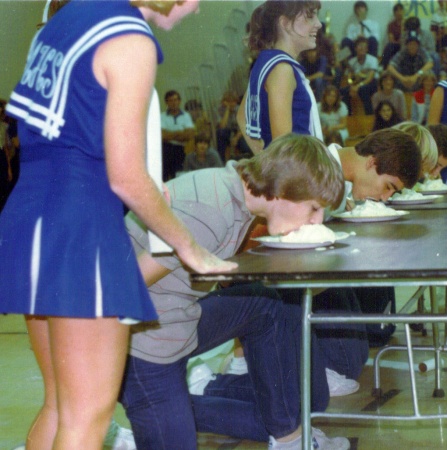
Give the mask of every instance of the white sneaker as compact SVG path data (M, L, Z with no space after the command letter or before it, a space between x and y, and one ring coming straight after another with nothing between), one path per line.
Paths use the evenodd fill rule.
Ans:
M206 387L211 380L215 380L216 378L212 371L205 363L204 363L197 366L193 367L190 374L187 379L189 392L194 395L203 395Z
M129 429L120 427L114 441L113 445L110 450L136 450L137 448L134 439L133 432Z
M312 448L320 450L350 450L350 444L349 440L343 437L328 438L321 430L312 427ZM276 441L273 436L270 436L268 450L302 450L302 435L292 441L284 443Z
M347 379L345 375L341 375L334 371L330 369L326 368L326 373L328 385L329 387L330 397L343 396L351 394L359 390L360 384L356 381L352 379Z
M25 445L21 445L19 446L14 448L13 450L25 450L26 446L25 448Z
M319 429L312 427L312 442L314 449L325 450L350 450L350 443L348 439L343 437L339 437L331 438L327 437L324 432Z

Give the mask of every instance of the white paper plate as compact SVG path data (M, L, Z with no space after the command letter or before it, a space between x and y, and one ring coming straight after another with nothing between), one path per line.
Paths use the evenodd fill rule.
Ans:
M376 222L391 221L396 220L405 215L411 214L409 211L396 211L396 215L374 216L355 216L348 214L350 213L345 213L337 214L332 217L335 217L341 219L348 222Z
M283 242L279 241L279 237L271 236L265 236L263 237L253 238L252 240L258 241L267 247L273 248L288 249L311 249L321 247L326 247L335 243L331 241L316 243L292 242ZM335 241L346 239L350 235L345 232L335 232Z
M443 197L440 195L424 195L424 198L410 199L404 199L396 198L398 199L389 198L388 203L396 205L411 205L428 204L433 202L437 199Z
M441 189L437 190L433 190L417 191L418 192L424 195L442 195L447 194L447 189Z

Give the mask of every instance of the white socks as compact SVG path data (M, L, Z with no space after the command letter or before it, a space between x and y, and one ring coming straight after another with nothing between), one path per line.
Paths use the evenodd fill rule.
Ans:
M246 361L244 357L233 357L228 368L225 373L227 374L242 375L246 373L248 373L248 369Z
M268 449L271 450L294 450L301 449L301 441L302 437L300 436L288 442L278 442L273 436L269 436L269 444Z

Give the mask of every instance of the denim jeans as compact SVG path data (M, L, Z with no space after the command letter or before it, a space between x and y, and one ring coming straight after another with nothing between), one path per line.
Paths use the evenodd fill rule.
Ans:
M331 323L322 323L314 326L320 350L321 357L325 363L325 367L333 370L351 379L357 379L360 375L362 369L368 358L369 352L369 347L366 325L361 323L354 324L354 323L335 324ZM338 315L348 312L358 313L362 312L359 302L354 289L350 288L332 288L326 290L315 297L313 303L313 311L317 313L329 314L333 313Z
M276 291L257 284L246 284L214 292L199 301L202 308L202 314L198 327L198 346L192 354L174 363L165 365L148 362L134 357L129 357L120 398L132 427L138 450L196 449L196 428L193 409L186 381L186 367L188 358L205 352L233 338L239 337L243 346L254 396L257 422L261 419L267 433L277 438L285 436L296 430L300 423L300 388L299 384L301 331L301 308L299 304L289 304L282 302ZM324 370L324 363L318 352L315 335L312 343L315 349L312 362L312 386L313 410L324 411L329 403L329 393Z
M254 389L249 374L239 375L223 374L217 374L216 379L209 382L202 396L196 395L191 395L197 431L231 436L235 438L268 442L269 434L263 422L261 413L257 405Z
M205 389L203 396L191 396L196 424L198 431L226 435L241 439L247 439L255 441L267 441L269 434L263 421L263 416L257 404L253 384L249 375L222 375L218 374L215 380L210 381ZM319 363L323 362L324 366L331 369L352 379L357 379L368 357L368 343L364 324L337 324L325 323L314 326L317 339L312 341L312 360L318 359ZM325 291L314 298L313 307L314 312L328 313L361 312L357 298L353 289L343 288L333 288ZM299 302L303 291L293 289L282 289L280 293L286 308L293 314L294 309L300 310ZM321 378L317 380L317 373L321 376L321 372L315 372L315 363L312 372L312 389L313 411L316 406L314 402L320 402L319 394L314 387L321 386ZM326 378L324 373L324 383Z

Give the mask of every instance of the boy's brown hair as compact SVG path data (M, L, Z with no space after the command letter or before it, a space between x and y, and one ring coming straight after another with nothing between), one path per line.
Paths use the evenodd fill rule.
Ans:
M387 174L399 178L406 188L412 188L418 180L420 175L422 160L420 148L413 137L408 133L392 128L372 132L355 147L356 152L363 157L373 156L375 160L377 175Z
M329 152L323 143L315 137L291 133L274 139L266 149L250 159L245 159L238 162L236 168L251 194L257 197L264 196L267 200L282 199L297 202L315 199L324 207L337 208L343 199L344 191L344 179L340 165Z

